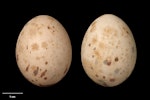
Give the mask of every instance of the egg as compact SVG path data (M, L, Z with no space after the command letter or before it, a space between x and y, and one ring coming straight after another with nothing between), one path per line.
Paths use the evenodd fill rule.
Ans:
M99 85L106 87L112 87L117 86L121 84L126 80L127 80L133 71L136 63L137 53L135 41L132 33L129 27L122 19L117 16L113 14L103 14L97 18L91 23L86 32L83 39L81 46L81 60L83 68L88 77L94 82Z
M37 86L41 87L45 87L53 85L57 83L63 79L67 73L70 67L72 58L72 49L71 42L69 36L67 32L60 22L53 17L48 15L39 15L34 17L25 24L20 33L17 40L16 47L16 61L19 69L23 75L28 81Z

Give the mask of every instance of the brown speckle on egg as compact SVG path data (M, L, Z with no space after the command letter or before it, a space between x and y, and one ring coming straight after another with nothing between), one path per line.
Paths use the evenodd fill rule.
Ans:
M35 77L38 73L39 69L39 67L36 67L36 68L33 72L33 73Z
M28 72L30 65L29 63L26 68L27 73Z
M107 77L104 76L101 78L105 79Z
M40 76L42 79L43 75L44 77L45 75L47 71L48 70L44 70L41 74Z
M47 80L47 77L44 77L44 80Z
M89 67L91 68L92 71L93 69L93 67Z
M111 64L111 60L109 59L107 59L103 61L104 64L110 66Z
M66 68L64 72L64 74L67 72L68 68Z
M50 26L47 26L48 29L50 29Z
M99 77L99 75L97 74L94 75L97 77Z
M39 45L36 43L34 43L31 45L33 51L34 50L38 50L39 49Z
M125 31L122 33L126 33L129 34L128 29L124 27L121 28Z
M46 65L49 63L46 61L45 64Z
M119 60L119 58L117 57L115 57L115 62L118 62Z
M111 82L115 82L115 79L114 78L110 78L109 82L110 81Z
M88 46L90 47L91 45L89 42Z
M52 32L54 33L55 31L55 26L52 26L53 30Z

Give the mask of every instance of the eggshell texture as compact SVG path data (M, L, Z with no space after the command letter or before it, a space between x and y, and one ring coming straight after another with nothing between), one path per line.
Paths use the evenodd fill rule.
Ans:
M87 75L96 83L105 87L111 87L116 86L120 84L126 80L131 74L134 68L136 61L137 54L135 41L132 32L124 21L118 17L112 14L104 14L93 21L87 30L83 39L82 45L81 48L81 59L83 67Z
M34 84L38 86L43 87L53 85L57 83L65 76L69 69L71 64L72 56L72 51L71 42L67 33L63 26L54 18L50 16L46 15L38 15L33 18L25 24L19 35L16 46L16 60L19 68L24 77L29 81Z

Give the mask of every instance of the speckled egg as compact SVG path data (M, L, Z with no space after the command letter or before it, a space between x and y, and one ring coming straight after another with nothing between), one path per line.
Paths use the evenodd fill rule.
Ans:
M81 47L81 61L86 74L88 75L91 80L100 85L106 87L111 87L119 85L125 81L131 74L133 71L136 61L137 53L135 41L132 33L127 24L120 18L115 15L111 14L104 14L93 21L87 30L83 39Z
M27 80L35 85L42 87L50 86L55 84L62 80L68 71L70 67L72 58L72 51L71 42L66 30L65 29L59 21L52 17L48 15L38 15L33 18L26 23L20 33L17 41L16 48L16 59L19 69L23 75Z

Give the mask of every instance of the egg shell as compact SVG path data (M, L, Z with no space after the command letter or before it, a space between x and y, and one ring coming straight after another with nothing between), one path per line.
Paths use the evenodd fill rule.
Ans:
M83 39L81 47L81 57L82 65L86 74L88 75L88 77L96 83L102 86L107 87L111 87L119 85L125 81L131 74L134 68L136 61L137 53L135 41L132 33L127 24L120 18L115 15L111 14L104 14L95 19L91 24L87 30Z
M38 15L33 18L26 23L20 33L16 44L16 59L19 69L25 78L33 84L42 87L50 86L55 84L62 80L63 78L67 73L70 67L72 58L72 51L71 42L70 40L67 32L60 22L51 16L47 15Z

